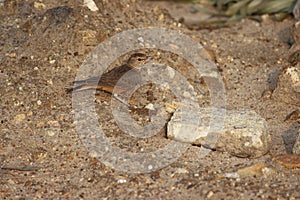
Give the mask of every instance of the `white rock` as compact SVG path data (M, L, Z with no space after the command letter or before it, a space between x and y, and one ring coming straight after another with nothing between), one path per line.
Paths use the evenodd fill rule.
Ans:
M48 136L53 137L55 135L55 131L53 130L46 130L46 134L47 132Z
M127 182L127 180L125 179L120 179L116 182L122 184Z
M94 1L92 0L84 0L84 5L88 7L91 11L98 11L99 10Z
M168 74L169 78L172 79L175 77L175 73L176 74L174 69L168 66L166 69Z
M168 138L197 145L204 145L202 146L213 148L220 151L225 151L235 156L242 157L258 157L267 153L270 147L271 138L267 131L267 125L265 120L254 111L248 110L228 110L212 108L201 108L197 111L186 113L184 113L180 107L174 114L167 127L167 134ZM224 117L224 127L218 132L210 130L210 128L221 127L222 123L222 116L226 110L226 114ZM212 110L216 114L212 115ZM215 118L211 122L212 116ZM219 121L215 120L219 118Z
M293 89L297 92L300 92L300 64L299 64L294 67L290 67L286 69L286 72L290 77L292 84Z
M40 105L38 106L42 105L42 101L40 100L38 100L37 103L37 105Z
M143 37L139 37L138 40L140 43L144 43L144 38Z
M151 103L150 103L144 107L146 108L146 109L154 111L155 109L154 105Z

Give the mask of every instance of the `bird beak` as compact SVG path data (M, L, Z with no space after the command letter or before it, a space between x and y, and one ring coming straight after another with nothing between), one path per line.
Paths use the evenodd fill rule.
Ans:
M148 61L152 59L152 57L151 56L147 56L147 59L146 60Z

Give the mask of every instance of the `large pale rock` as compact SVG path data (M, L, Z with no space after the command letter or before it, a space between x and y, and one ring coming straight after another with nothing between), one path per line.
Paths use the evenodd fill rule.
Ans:
M271 140L271 138L267 131L267 122L254 111L248 110L227 110L223 109L218 111L216 108L201 108L197 111L189 112L184 111L180 107L174 114L172 118L168 124L167 131L168 138L197 145L201 145L205 147L213 148L220 151L225 151L235 156L242 157L258 157L264 155L269 151ZM222 123L222 117L224 114L224 124L223 129L220 129L219 132L212 132L209 128L215 126L219 128ZM220 123L218 124L209 124L211 123ZM214 111L214 116L211 112Z
M293 153L296 154L300 154L300 128L298 131L298 136L293 148Z

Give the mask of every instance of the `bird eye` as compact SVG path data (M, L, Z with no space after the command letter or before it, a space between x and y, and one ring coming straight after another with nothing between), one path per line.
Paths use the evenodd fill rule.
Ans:
M142 59L140 58L136 59L139 61L142 61Z

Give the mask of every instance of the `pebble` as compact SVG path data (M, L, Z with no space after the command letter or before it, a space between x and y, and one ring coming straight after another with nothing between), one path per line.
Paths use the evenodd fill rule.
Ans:
M162 21L164 18L164 14L160 14L158 20L158 21Z
M294 154L284 154L286 155L281 155L277 157L276 156L273 160L280 164L281 165L285 167L290 169L295 168L300 168L300 155Z
M14 119L15 123L20 123L24 121L26 117L26 115L24 114L19 114L15 116Z
M238 173L236 172L233 172L229 173L225 173L222 175L220 176L226 178L239 179L240 178Z
M51 120L46 123L53 128L60 128L60 123L58 121L54 120Z
M127 180L125 179L120 179L116 181L118 182L116 183L118 183L122 184L127 182Z
M164 104L166 111L166 112L170 113L174 113L179 106L179 103L174 101L170 102L172 103L165 103L165 106Z
M40 105L38 106L42 105L42 101L40 100L38 100L37 103L37 105Z
M266 164L261 162L262 163L257 163L253 165L249 166L239 169L235 172L227 173L223 174L222 177L229 178L238 179L248 177L255 177L265 175L263 176L268 176L274 173L275 172L273 168L267 167Z
M252 158L259 157L265 154L269 151L271 140L271 138L267 130L267 124L265 120L254 111L248 110L227 110L223 129L218 133L214 135L208 133L210 126L210 121L212 108L200 108L200 110L196 112L183 113L183 111L179 108L173 115L167 127L167 135L169 139L173 139L181 142L190 143L196 145L202 145L205 147L210 147L220 151L224 151L238 157L248 157ZM211 140L207 137L213 137L219 133L219 137L215 140ZM217 112L220 116L223 112ZM209 144L213 141L217 144Z
M173 68L169 67L166 68L166 69L168 76L170 79L174 79L174 78L176 74L175 70Z
M46 8L45 4L44 4L40 2L34 2L34 8L39 9L45 9Z
M93 0L84 0L84 5L88 7L90 10L94 12L99 10L99 9Z
M175 173L180 174L186 174L190 172L186 169L184 168L183 168L177 168L175 172Z
M47 135L51 137L53 137L55 135L55 131L53 130L46 130Z
M207 194L207 198L211 198L214 194L215 193L211 191Z
M144 107L146 108L146 109L154 111L155 109L154 105L151 103L150 103Z
M255 176L259 175L263 175L263 172L267 170L263 170L268 167L266 165L265 163L256 163L258 164L254 164L254 165L239 169L240 170L237 170L238 175L241 177Z
M89 154L90 157L95 158L99 157L99 154L95 151L91 151Z
M11 58L16 58L16 53L12 52L14 53L10 53L9 56Z
M32 110L31 112L30 110L27 114L28 117L32 116L33 114Z
M287 68L286 70L286 74L290 76L291 84L292 82L292 87L296 92L300 92L300 66L299 62L296 66Z
M142 37L138 37L138 41L141 43L144 43L144 38Z

